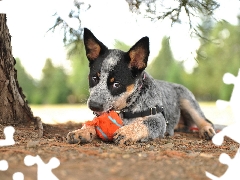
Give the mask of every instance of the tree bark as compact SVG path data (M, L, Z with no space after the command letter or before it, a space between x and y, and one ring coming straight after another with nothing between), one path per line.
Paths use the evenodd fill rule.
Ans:
M42 132L43 130L41 120L39 117L34 117L30 107L29 108L28 103L22 91L22 88L19 86L17 78L17 72L14 68L16 61L12 55L11 38L6 22L7 22L6 14L0 14L0 124L5 125L12 125L14 126L22 124L27 125L35 125L39 130L39 136L42 136Z

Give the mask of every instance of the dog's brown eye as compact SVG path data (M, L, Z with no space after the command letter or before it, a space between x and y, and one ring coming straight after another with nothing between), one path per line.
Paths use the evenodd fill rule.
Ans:
M116 82L114 83L113 84L113 88L119 88L120 87L120 83Z

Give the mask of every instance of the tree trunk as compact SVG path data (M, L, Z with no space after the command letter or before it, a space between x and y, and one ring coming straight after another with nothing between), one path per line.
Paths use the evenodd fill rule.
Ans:
M14 68L16 61L12 55L11 38L6 22L7 21L6 14L0 14L0 124L7 125L14 125L14 126L22 124L27 125L36 125L39 130L39 136L42 136L42 132L43 130L41 120L39 117L34 117L32 112L22 91L22 88L19 86L17 78L17 72Z

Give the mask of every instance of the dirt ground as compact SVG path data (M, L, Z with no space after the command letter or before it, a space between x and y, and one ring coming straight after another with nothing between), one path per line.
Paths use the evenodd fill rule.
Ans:
M60 180L87 180L91 179L104 180L157 180L161 179L166 180L189 180L208 179L205 174L205 170L217 176L221 176L226 171L227 166L220 163L218 159L220 154L224 152L228 154L233 158L236 153L239 145L230 139L226 138L222 146L216 146L210 141L203 140L198 138L198 133L177 133L172 137L163 139L159 139L146 143L138 143L128 146L118 146L112 143L108 143L97 140L89 144L77 145L79 144L66 144L65 139L68 132L81 127L81 124L69 123L64 124L52 125L44 125L44 133L43 138L37 140L37 131L30 127L15 127L15 131L14 138L16 143L14 146L0 147L0 160L7 160L9 165L8 171L0 171L0 180L12 180L14 172L23 172L25 180L33 180L37 179L37 164L28 167L24 163L24 159L26 155L30 155L34 156L39 155L46 164L53 157L57 157L60 161L60 166L52 170L53 174ZM4 139L2 131L4 127L0 125L0 139Z

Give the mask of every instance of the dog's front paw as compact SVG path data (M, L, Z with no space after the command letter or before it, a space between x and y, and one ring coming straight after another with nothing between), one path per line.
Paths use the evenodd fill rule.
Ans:
M84 127L84 128L73 131L68 133L67 136L67 142L70 144L74 144L79 143L77 144L83 143L87 143L92 141L96 136L96 132L94 127Z
M149 134L148 131L147 127L141 122L136 122L122 127L116 131L114 135L113 140L116 144L123 145L129 145L135 142L142 141L147 139Z
M116 130L118 131L114 133L114 135L113 140L115 144L121 145L126 144L124 145L129 145L134 142L134 138L127 133L126 131L122 130L118 129L120 130Z
M199 129L199 133L200 137L207 140L211 140L214 135L216 134L214 128L213 129L212 125L208 125L204 126Z

